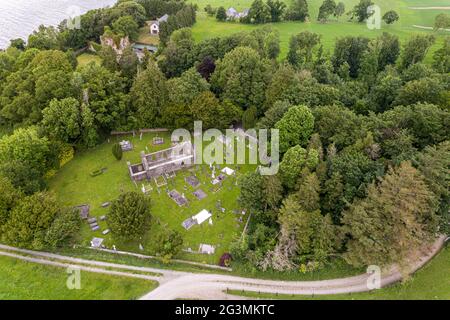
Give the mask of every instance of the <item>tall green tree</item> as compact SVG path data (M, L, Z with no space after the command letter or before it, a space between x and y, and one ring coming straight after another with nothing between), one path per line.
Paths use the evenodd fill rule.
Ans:
M10 180L5 177L0 176L0 237L1 239L2 230L4 226L9 219L11 211L23 197L23 193L12 184Z
M204 92L209 90L210 86L208 82L197 72L195 68L192 68L182 74L181 77L175 78L168 80L167 85L169 92L169 96L170 102L177 104L183 104L188 105L192 102L195 97Z
M378 67L380 71L385 69L386 65L394 65L396 62L400 54L400 42L398 36L386 32L382 32L384 33L376 39L380 42L381 46L378 58Z
M397 12L393 10L390 10L384 14L382 18L385 23L390 25L399 20L400 17L399 16Z
M286 4L282 1L278 0L267 0L267 4L269 8L271 17L271 22L279 22L281 19L283 15L286 8Z
M216 18L219 21L225 21L227 18L226 11L224 7L222 6L221 6L217 9Z
M440 14L439 14L435 17L434 30L447 29L450 27L450 15L446 14L447 13L442 13Z
M80 215L78 211L72 208L64 208L59 210L56 216L51 225L47 230L44 239L46 247L53 248L57 248L70 245L70 244L75 243L81 227L81 219Z
M255 106L252 106L243 112L242 117L242 124L244 129L252 129L255 127L257 119L257 110Z
M263 106L264 102L265 89L269 81L269 62L261 58L255 50L247 47L239 47L225 54L223 59L218 61L216 67L215 71L211 78L212 89L220 95L222 99L228 99L233 103L245 109L251 106L255 106L259 109Z
M276 123L281 120L284 115L288 110L291 106L289 102L283 101L277 101L276 103L265 112L264 117L261 118L258 123L257 126L259 128L269 129L274 128Z
M139 65L139 60L132 46L128 46L128 47L124 49L118 61L118 65L123 76L128 80L129 86L131 86L133 80L137 73Z
M313 112L315 120L315 132L319 133L323 143L327 146L333 143L338 150L339 150L346 146L353 144L356 140L364 135L363 123L363 119L347 108L336 106L325 106L316 108Z
M391 169L378 185L372 184L369 188L367 198L353 203L349 210L344 213L343 222L350 238L347 244L348 250L344 255L346 261L356 266L361 266L373 264L383 266L393 263L404 263L413 250L417 249L427 242L433 239L436 228L436 216L435 212L436 206L434 196L428 189L422 175L407 162L394 169Z
M321 191L320 182L315 172L306 175L300 178L298 184L298 189L295 193L295 198L304 210L311 212L320 209L320 195Z
M173 32L162 53L162 57L158 60L158 64L162 71L168 78L181 76L180 75L193 66L193 57L192 55L195 45L190 28L182 28Z
M141 193L135 192L128 192L120 195L118 199L113 202L110 209L108 217L108 225L110 228L114 238L120 241L126 241L137 240L145 234L149 228L151 220L150 207L150 200Z
M279 222L281 226L281 231L278 246L289 246L287 239L291 238L295 242L291 245L293 252L289 258L294 265L312 263L318 266L322 265L336 249L338 246L338 237L335 226L333 225L329 216L322 216L320 211L305 211L291 196L284 201L279 213ZM276 266L279 258L274 254L274 262Z
M281 180L286 187L290 189L294 189L297 186L298 180L302 172L305 168L311 170L313 170L317 165L319 161L319 157L316 150L307 150L298 145L289 149L284 155L282 160L280 164L280 172Z
M440 232L450 234L450 213L449 209L450 203L450 175L448 170L450 166L450 143L448 140L437 145L428 146L414 158L414 162L419 170L423 175L428 187L436 196L440 202L439 212L440 216Z
M162 257L163 262L168 262L176 255L181 252L184 240L182 234L177 231L169 229L170 230L164 229L164 232L159 232L156 238L156 246L155 251L156 249L158 255Z
M82 120L81 117L80 103L74 98L68 98L61 100L52 100L47 108L43 109L43 119L41 124L48 136L66 142L74 142L80 135L82 130L81 125Z
M289 51L287 57L287 59L291 65L300 68L312 68L313 59L318 50L320 46L320 35L313 33L309 31L305 31L291 37L289 44Z
M307 20L309 17L309 13L308 4L306 0L294 0L290 5L286 13L286 18L289 20L298 20L303 22Z
M418 80L414 80L406 83L398 92L394 105L411 105L419 103L426 103L445 106L447 104L446 95L448 88L440 80L436 78L427 77Z
M349 73L352 78L356 78L358 75L362 58L364 54L368 47L369 39L362 37L358 37L349 36L338 39L336 42L334 53L332 57L332 62L336 72L346 62L349 66Z
M308 107L302 106L296 106L290 108L284 115L282 119L276 123L275 128L280 130L280 152L284 153L291 147L298 144L304 146L306 145L309 138L313 131L314 125L314 117Z
M108 133L112 130L115 130L123 128L128 129L128 125L133 122L127 118L129 111L128 107L127 80L118 72L112 72L103 67L96 64L88 64L80 69L82 94L83 98L83 102L86 106L84 112L91 112L93 117L93 126L102 133ZM82 115L82 118L88 120L88 114Z
M374 4L371 0L360 0L360 1L353 9L350 13L351 13L351 17L352 19L356 18L358 22L362 22L369 18L372 14L368 11L368 8Z
M226 103L226 101L222 103L209 91L204 91L195 97L189 107L191 113L194 121L202 121L203 128L228 128L231 123L240 119L242 112L240 108L230 103Z
M59 213L60 209L54 196L45 192L41 192L24 198L15 206L11 212L10 217L3 229L3 241L9 244L20 247L32 249L42 249L47 247L46 238L46 233Z
M422 62L431 46L435 43L435 37L432 35L415 35L408 40L405 44L401 56L400 66L403 70L407 68L413 64Z
M336 11L336 4L334 0L324 0L324 1L320 7L319 8L318 21L322 22L326 22L328 20L329 16L335 13Z
M340 3L337 3L334 14L333 14L336 18L337 19L342 16L345 12L345 4L342 2L338 2Z
M264 0L254 0L251 5L248 16L249 21L252 23L258 24L270 22L272 18L271 15L270 8L267 4L262 1Z
M42 50L48 50L59 49L58 32L56 28L52 26L48 26L40 25L37 30L36 30L28 37L27 44L27 48L36 48Z
M259 211L263 210L264 206L264 198L263 177L257 172L249 172L241 176L240 176L238 181L240 188L240 193L238 199L239 204L243 207L249 210L254 211Z
M168 100L168 91L166 81L166 79L162 73L154 63L150 62L146 70L145 70L138 75L131 89L130 93L133 105L136 111L136 116L139 126L144 127L155 127L159 124L158 120L161 116Z
M122 16L115 21L113 22L112 27L114 32L119 35L123 37L124 36L128 36L132 41L137 40L137 39L139 32L139 27L138 23L134 20L132 16Z
M43 176L46 172L55 166L55 162L54 155L50 147L50 143L47 138L39 136L37 129L33 127L17 129L12 133L14 134L4 136L0 140L0 162L7 163L17 161L21 162L26 165L29 169L35 169Z
M433 66L438 72L442 73L446 73L450 72L450 37L447 37L444 41L443 45L440 49L436 50L433 56L434 59Z
M265 56L269 59L276 59L278 56L280 52L280 45L279 34L278 32L274 30L268 34L264 41L264 46Z

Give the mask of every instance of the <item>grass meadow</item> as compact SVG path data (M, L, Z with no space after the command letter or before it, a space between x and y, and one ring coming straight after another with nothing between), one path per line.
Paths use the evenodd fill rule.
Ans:
M21 261L13 258L0 256L0 300L114 300L136 299L157 287L157 283L153 281L149 281L141 279L128 278L81 271L80 276L81 289L77 289L69 290L66 285L68 277L65 268L56 267Z
M450 12L449 10L414 10L410 7L423 6L424 1L410 0L391 1L387 0L373 0L374 3L380 6L382 15L389 10L397 10L401 19L392 25L387 25L383 22L380 30L369 30L365 23L350 22L345 14L337 20L331 17L327 23L320 23L316 21L319 8L323 0L309 0L310 22L304 22L286 21L267 24L279 31L281 51L280 58L282 59L287 55L289 40L291 36L306 30L320 34L325 49L329 51L333 50L336 39L349 35L375 38L384 32L388 32L397 35L403 43L414 34L435 34L437 38L436 44L432 47L426 60L431 61L432 53L441 46L442 40L446 35L450 36L450 32L426 30L414 27L414 25L433 27L435 15L444 12ZM194 38L198 41L212 37L229 35L236 32L253 30L262 26L245 24L237 22L219 22L213 17L207 16L203 9L208 3L215 7L223 6L227 8L232 6L238 10L242 10L250 7L252 0L241 0L237 1L229 0L222 1L216 0L193 0L199 7L196 24L192 28ZM426 1L426 6L449 6L448 1L436 0ZM358 2L358 0L342 0L346 7L346 13Z

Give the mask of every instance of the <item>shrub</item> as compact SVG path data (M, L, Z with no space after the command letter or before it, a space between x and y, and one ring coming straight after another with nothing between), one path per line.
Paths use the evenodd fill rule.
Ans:
M220 258L219 265L222 267L229 267L231 263L232 257L230 253L224 253Z
M143 194L135 192L128 192L120 195L118 199L112 203L108 217L108 225L110 228L114 238L125 241L136 240L145 234L149 227L151 218L149 201Z
M112 149L112 153L116 159L120 161L121 160L123 156L123 152L121 146L117 143L113 145Z

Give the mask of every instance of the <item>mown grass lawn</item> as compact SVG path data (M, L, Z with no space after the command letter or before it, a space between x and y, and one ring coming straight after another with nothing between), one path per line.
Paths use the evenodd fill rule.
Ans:
M21 261L10 257L0 257L0 300L113 300L136 299L157 287L157 283L153 281L121 277L81 271L80 276L81 289L77 289L69 290L66 285L68 276L65 268L56 267Z
M102 60L98 55L87 53L83 53L77 57L78 65L80 67L82 67L90 63L90 62L94 62L99 65L101 65L102 61Z
M431 27L434 23L435 16L442 12L450 12L446 10L414 10L409 7L424 6L423 1L411 0L396 1L382 0L374 0L375 4L379 5L383 14L390 10L397 10L401 19L392 25L386 25L383 21L381 30L369 30L365 23L349 22L345 14L338 21L332 17L324 24L316 21L318 10L323 1L319 0L308 1L310 16L310 21L305 23L288 21L268 24L280 32L280 43L281 49L280 58L284 58L288 51L289 40L291 36L306 30L320 34L325 49L331 52L337 38L349 35L375 38L384 32L388 32L397 35L403 43L414 34L435 34L437 38L436 44L431 49L425 61L431 61L433 52L440 47L445 36L450 34L447 30L436 32L413 27L417 25ZM212 37L229 35L237 32L253 30L264 25L251 25L234 22L219 22L213 17L207 16L203 9L207 3L215 7L223 6L227 8L232 6L238 10L242 10L250 7L252 0L241 0L237 1L229 0L222 1L216 0L195 0L199 7L196 24L192 28L194 38L198 41ZM426 6L448 6L448 2L440 0L426 1ZM343 0L347 12L360 0Z
M320 300L344 300L349 299L362 300L414 300L419 299L438 300L446 300L450 299L450 248L448 245L443 250L426 265L418 271L409 279L403 283L399 283L386 288L370 292L346 294L328 295L319 295L315 297L300 295L280 295L252 292L230 291L230 293L250 297L265 299L282 299L309 300L313 299Z
M159 44L159 36L150 34L149 28L150 27L146 25L139 30L139 34L138 38L136 42L139 43L149 45L153 45L158 46Z
M229 250L230 243L241 234L246 221L246 216L242 222L238 221L239 216L232 211L240 209L236 201L240 190L236 185L236 178L232 176L227 176L220 190L213 193L211 181L211 172L209 165L205 164L176 172L176 178L169 181L169 185L159 188L160 193L153 180L150 184L154 190L149 194L152 204L151 212L154 217L152 227L146 238L141 240L146 254L155 254L154 244L156 235L168 227L178 231L184 236L184 249L190 248L194 251L198 251L200 243L216 245L216 254L209 256L191 253L182 253L179 258L217 264L220 255ZM49 189L54 191L63 205L70 206L90 204L90 215L98 218L103 215L107 215L109 209L100 207L103 203L115 200L121 192L132 191L140 192L143 182L134 184L128 175L127 161L134 163L140 162L140 151L150 152L167 148L170 144L170 136L166 134L158 134L165 139L164 145L153 146L153 138L157 134L150 133L144 135L141 142L139 135L117 138L113 138L94 149L83 151L76 155L74 159L63 167L49 182ZM92 233L87 223L83 223L81 234L82 244L88 246L92 237L100 237L105 239L105 245L110 248L114 245L120 250L140 252L139 243L116 243L110 235L102 235L101 231L108 228L106 220L99 223L101 230ZM206 222L187 231L180 225L184 220L198 213L205 208L213 213L213 226ZM118 161L114 158L111 151L113 143L123 139L130 140L134 146L134 150L130 152L125 152L122 160ZM194 189L185 182L185 178L195 174L201 183L200 188L207 194L207 198L198 201L193 194ZM179 207L166 193L175 188L180 194L184 193L189 202L187 207ZM249 170L254 170L256 165L242 165L237 173L238 176ZM106 167L106 172L96 177L91 177L89 172ZM223 214L218 208L218 200L221 206L227 210ZM226 166L236 169L235 164ZM217 169L216 176L220 173Z

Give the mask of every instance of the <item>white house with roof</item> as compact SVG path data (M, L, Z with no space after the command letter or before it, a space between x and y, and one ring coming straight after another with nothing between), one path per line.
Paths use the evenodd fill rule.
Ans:
M227 20L235 20L246 17L248 15L249 11L249 9L246 9L241 12L238 12L235 8L231 7L229 8L228 8L226 12Z
M163 22L167 22L169 16L170 15L166 14L156 20L155 20L149 22L150 30L150 34L154 35L158 35L159 33L160 23Z

